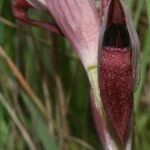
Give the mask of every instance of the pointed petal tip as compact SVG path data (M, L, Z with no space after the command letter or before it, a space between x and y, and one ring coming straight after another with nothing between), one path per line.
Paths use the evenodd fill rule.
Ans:
M123 24L125 23L125 16L124 11L122 5L119 0L112 0L110 3L109 9L108 20L108 24L114 23L118 23Z
M127 138L128 128L126 125L124 128L120 128L122 127L118 128L114 127L118 136L119 139L122 145L125 145L127 141Z
M127 141L128 133L133 107L133 92L137 77L135 76L139 76L138 64L139 60L139 46L138 42L139 42L136 32L131 19L131 16L126 7L123 0L111 0L108 8L105 14L102 25L101 30L99 46L99 83L101 96L106 112L119 139L122 144L125 145ZM110 48L105 48L109 46ZM118 51L122 48L122 50ZM126 49L130 49L129 51ZM129 38L123 38L128 37Z
M120 141L122 145L126 145L128 135L129 131L128 133L129 129L130 123L130 116L127 118L129 118L126 122L122 123L122 124L117 122L116 124L116 122L112 122L112 124Z

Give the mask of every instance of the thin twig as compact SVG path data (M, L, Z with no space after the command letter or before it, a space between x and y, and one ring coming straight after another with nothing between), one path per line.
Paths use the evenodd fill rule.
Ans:
M67 119L67 112L65 98L62 85L60 78L57 74L55 77L56 87L58 102L59 102L60 112L61 119L60 126L61 124L60 129L60 149L63 150L67 150L67 144L65 140L65 139L68 135L69 134Z
M0 23L4 23L3 24L13 28L16 29L18 28L18 25L0 16ZM50 40L44 38L38 37L38 38L34 36L33 37L34 39L39 42L45 45L50 47L51 45L52 47L52 44ZM77 56L73 54L69 54L61 52L59 52L69 58L74 60L78 60ZM24 30L23 29L23 33L24 33L29 36L31 36L30 33L31 32L28 32Z
M13 28L17 29L17 24L14 23L0 16L0 22L4 24Z
M17 29L18 29L18 24L12 22L8 20L3 17L0 16L0 23L1 23L12 28ZM53 45L51 44L50 40L47 40L43 38L37 37L39 38L34 37L36 40L48 46L49 46ZM23 31L24 33L30 36L30 33L26 31Z
M33 141L32 140L30 136L20 121L15 113L11 107L7 102L5 98L2 94L1 92L0 95L0 101L3 105L11 117L13 121L20 131L24 139L28 145L31 150L36 150L36 148Z

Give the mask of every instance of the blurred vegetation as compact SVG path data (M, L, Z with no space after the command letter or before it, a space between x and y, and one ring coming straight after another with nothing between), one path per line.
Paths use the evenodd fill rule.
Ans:
M0 0L0 48L0 75L0 150L56 150L60 148L71 150L98 150L102 148L97 136L93 125L89 103L89 84L84 69L74 51L63 37L58 36L42 29L24 25L23 23L16 21L12 14L10 0ZM136 145L135 150L150 150L150 67L150 15L150 0L126 0L127 5L132 11L135 24L139 33L141 44L141 81L138 89L135 94L135 133L136 137L135 141ZM49 16L46 15L41 12L31 10L29 13L34 18L41 20L50 20Z

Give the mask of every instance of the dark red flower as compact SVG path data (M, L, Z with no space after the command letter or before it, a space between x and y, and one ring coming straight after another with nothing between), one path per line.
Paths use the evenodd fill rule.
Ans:
M139 79L139 52L140 54L139 46L139 42L137 34L132 24L131 17L128 12L122 0L111 0L107 10L102 24L100 36L99 53L99 79L100 93L103 103L109 119L111 120L112 124L116 131L122 143L126 143L127 135L127 131L129 127L130 123L130 119L133 112L133 93L135 88L138 83Z
M100 13L101 17L104 13L103 19L99 18L98 12L92 0L13 0L13 5L12 5L14 16L20 20L32 25L39 26L59 34L63 34L77 52L87 72L89 80L91 85L93 97L91 104L92 106L93 116L99 136L105 148L111 147L117 147L117 146L108 128L107 123L103 109L103 103L107 114L121 142L126 144L127 135L133 109L133 94L138 84L140 74L139 63L140 51L139 40L129 12L126 8L123 0L102 0L102 7ZM44 9L47 13L51 14L56 23L54 24L36 21L29 18L27 14L28 9L35 7L37 9ZM99 70L99 76L97 73L97 67ZM99 78L99 87L98 84L98 76ZM98 52L98 45L99 47L99 55ZM99 45L97 44L99 39Z

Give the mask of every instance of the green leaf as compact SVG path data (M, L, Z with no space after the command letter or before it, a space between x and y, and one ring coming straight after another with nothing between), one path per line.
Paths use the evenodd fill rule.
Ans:
M137 0L136 3L137 7L136 5L136 9L134 17L134 22L136 27L137 27L140 19L143 7L144 3L144 0Z
M35 131L38 138L41 142L44 148L44 150L58 150L58 149L52 138L49 133L49 130L46 124L42 118L40 114L36 108L34 106L29 100L27 96L22 92L21 95L25 103L31 114L31 116L34 126Z
M150 0L146 0L147 11L148 19L149 25L150 23Z

